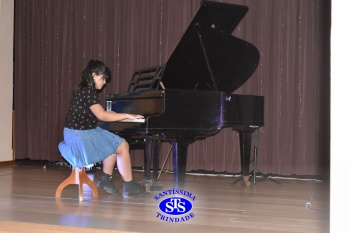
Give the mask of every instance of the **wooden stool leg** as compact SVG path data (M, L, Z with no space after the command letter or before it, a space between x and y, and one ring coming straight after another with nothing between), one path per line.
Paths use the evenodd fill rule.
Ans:
M62 191L65 187L71 184L78 184L79 188L79 201L83 201L83 184L87 184L92 190L94 199L98 197L98 190L96 186L87 175L86 173L86 169L84 168L72 168L72 171L69 177L60 184L56 190L56 198L62 197L61 196Z
M78 174L79 180L80 182L78 183L79 189L79 201L83 201L83 174L85 170L84 168L84 170L79 172L79 176Z
M81 183L87 184L91 189L93 194L93 197L96 198L98 197L98 190L94 182L87 176L85 168L84 168L83 172L81 174Z
M61 183L56 190L55 198L56 197L61 197L61 194L64 188L69 185L72 184L77 184L75 183L76 177L75 178L76 168L73 168L71 173L70 176Z

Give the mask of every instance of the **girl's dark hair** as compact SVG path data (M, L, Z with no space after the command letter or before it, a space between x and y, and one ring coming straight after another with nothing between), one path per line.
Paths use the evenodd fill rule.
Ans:
M111 74L110 70L102 61L96 60L90 60L87 65L85 69L82 71L82 75L80 81L76 87L74 91L75 92L85 87L91 87L95 88L93 79L92 74L93 72L97 75L99 75L103 74L103 77L106 81L108 84L111 80Z

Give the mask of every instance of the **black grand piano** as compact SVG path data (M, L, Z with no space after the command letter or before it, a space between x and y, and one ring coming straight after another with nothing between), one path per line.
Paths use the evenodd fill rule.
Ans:
M247 180L249 176L252 133L264 124L264 96L230 94L245 83L257 68L259 61L259 52L255 46L230 34L237 26L248 10L247 6L207 1L203 1L188 27L172 53L166 64L137 70L134 72L127 94L106 94L106 110L111 111L141 114L145 116L144 122L100 122L99 126L120 135L133 143L137 142L144 143L145 155L145 178L150 179L151 156L153 160L153 181L157 177L159 158L159 148L162 141L170 142L172 146L174 181L174 188L180 188L184 186L188 145L199 139L214 135L223 128L229 127L239 133L242 176Z

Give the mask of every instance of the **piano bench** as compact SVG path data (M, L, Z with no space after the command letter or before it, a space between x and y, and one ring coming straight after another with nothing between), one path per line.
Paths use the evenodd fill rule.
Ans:
M87 176L85 167L81 168L77 168L73 167L70 176L61 183L56 190L55 198L60 198L62 192L65 187L71 184L77 184L79 187L79 202L83 201L83 184L87 184L92 190L94 200L95 199L97 199L98 195L98 190L94 182Z

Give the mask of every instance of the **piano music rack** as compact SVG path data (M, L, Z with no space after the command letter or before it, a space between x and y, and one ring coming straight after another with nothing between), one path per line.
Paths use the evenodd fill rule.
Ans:
M129 85L128 92L132 91L151 90L158 90L161 80L163 72L165 68L165 65L159 65L161 66L156 66L144 69L139 69L134 72L132 79Z

